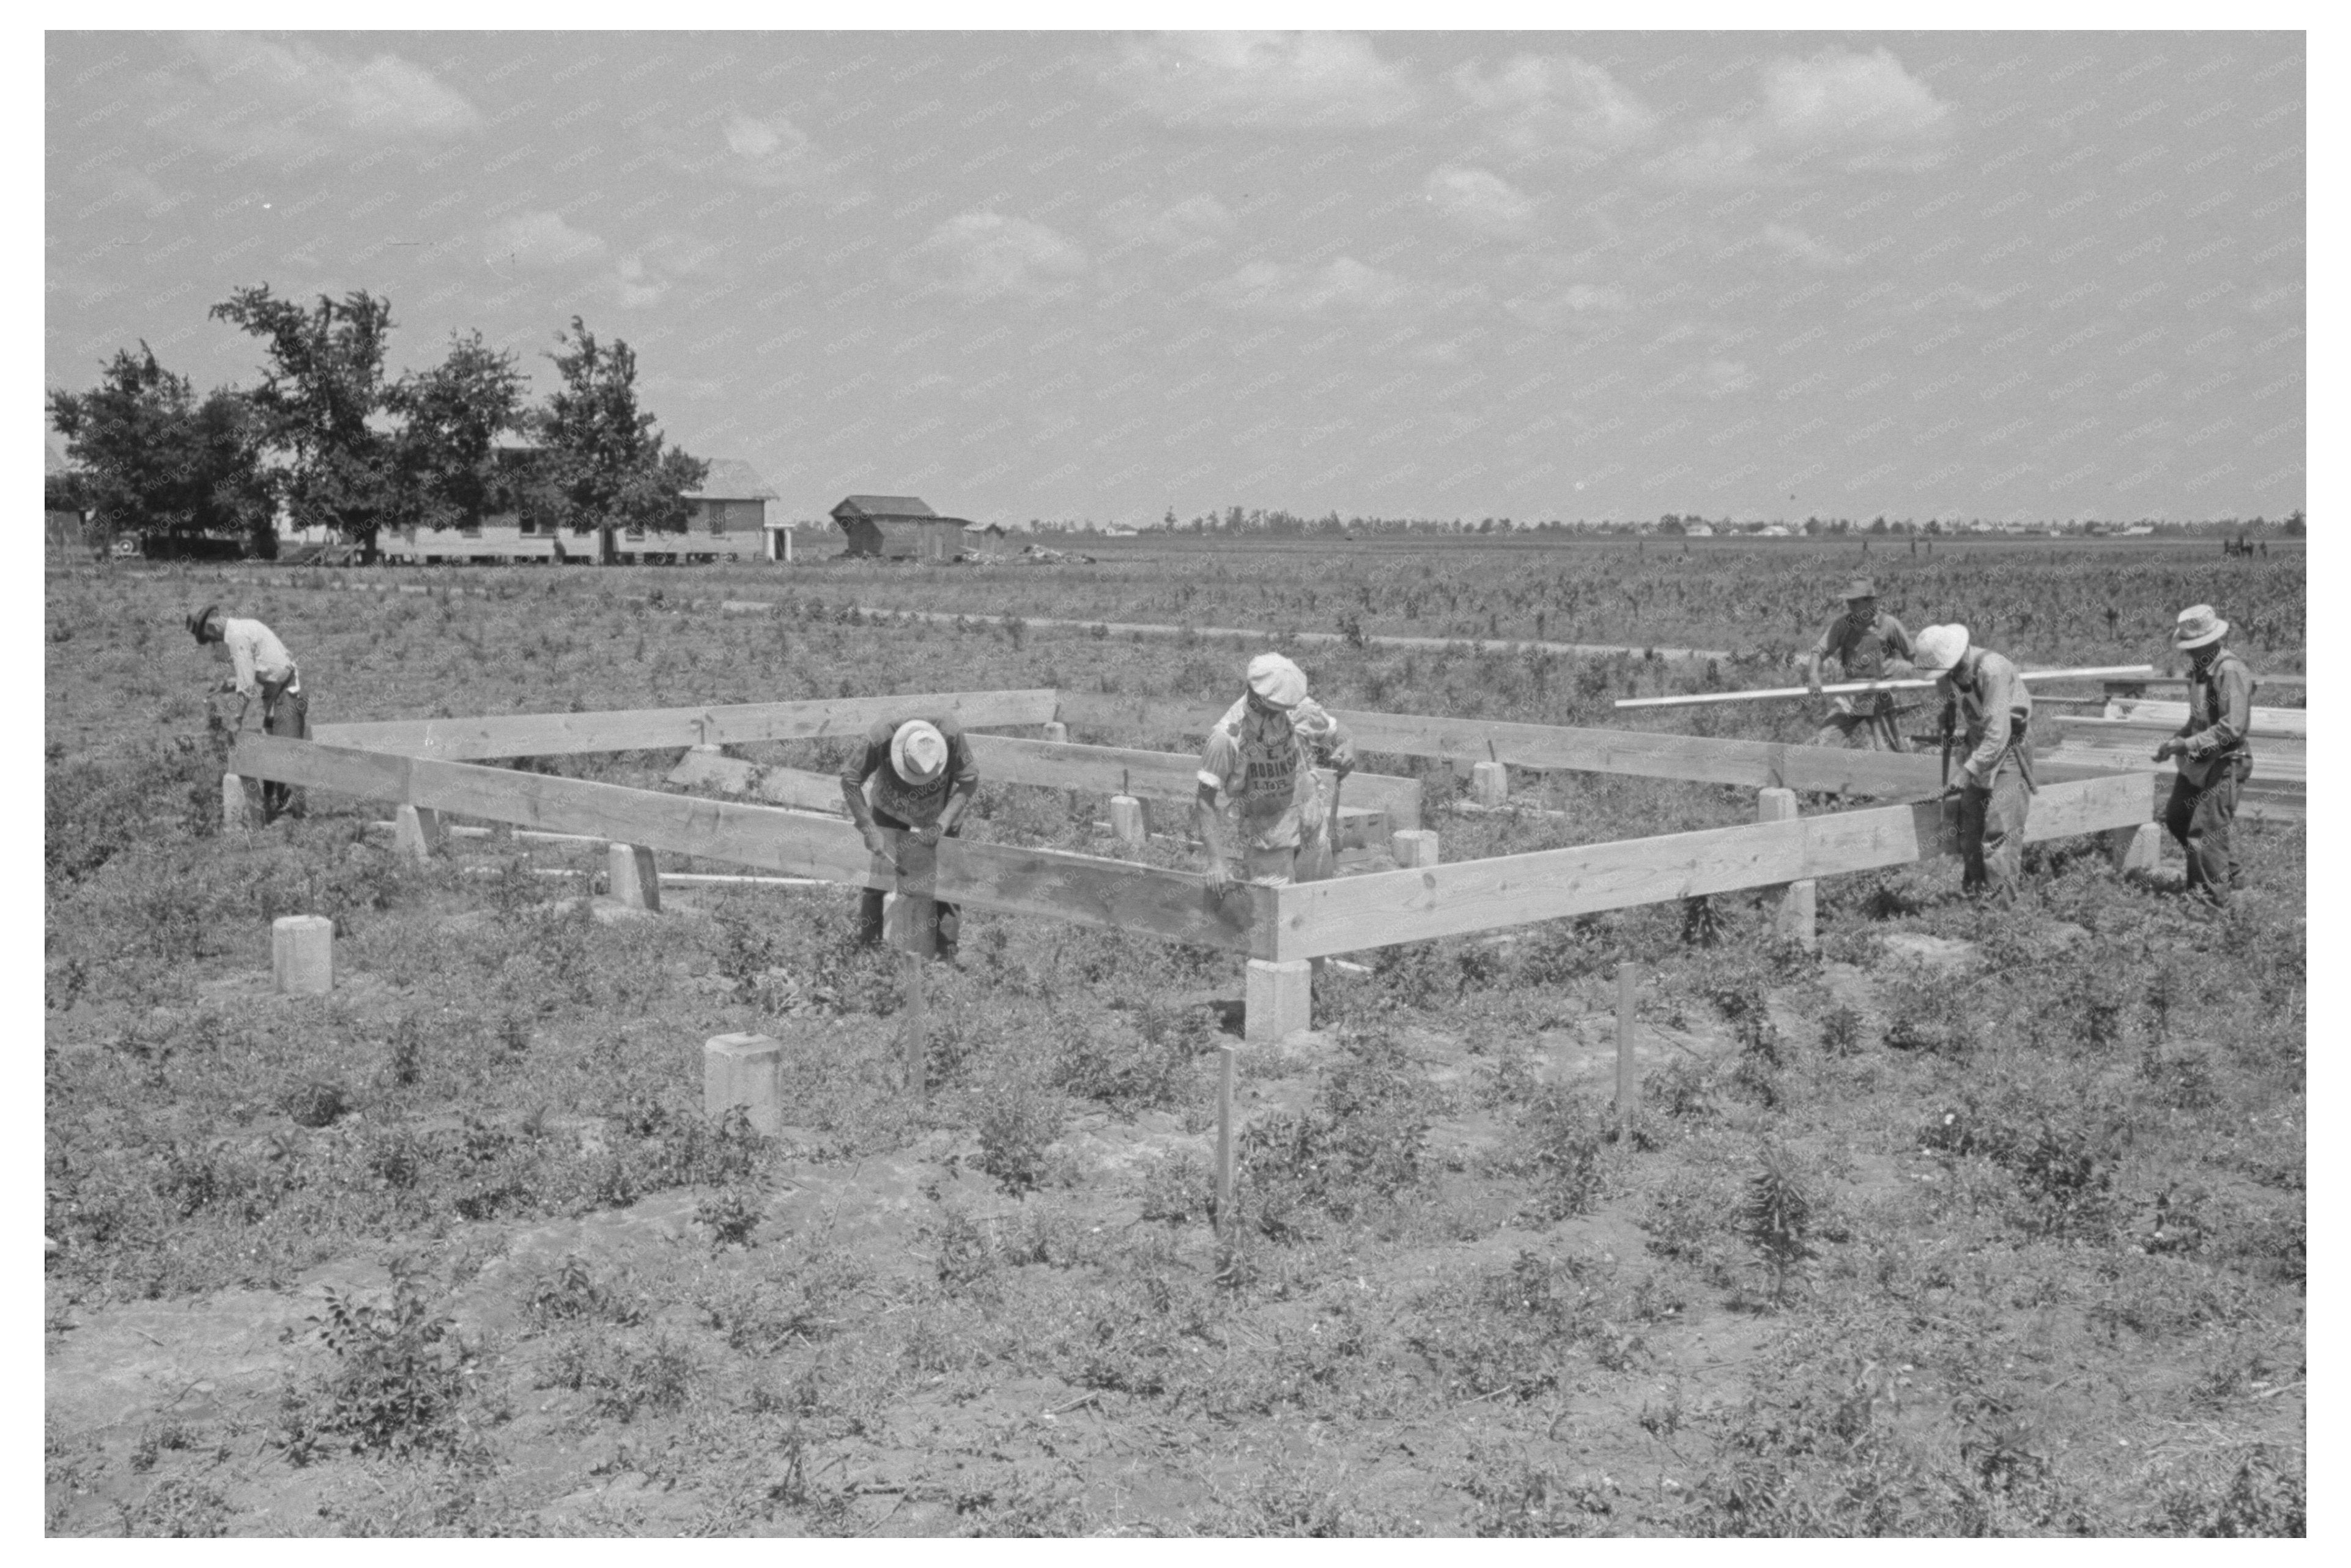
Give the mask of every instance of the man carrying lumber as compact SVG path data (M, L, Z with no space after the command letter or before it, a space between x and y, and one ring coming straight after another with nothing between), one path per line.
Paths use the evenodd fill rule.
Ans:
M2230 626L2208 605L2199 604L2180 612L2171 641L2189 654L2188 718L2177 735L2160 743L2153 760L2179 758L2178 772L2165 811L2165 826L2186 851L2188 890L2222 906L2239 882L2239 868L2232 851L2231 828L2241 789L2253 768L2248 739L2254 683L2245 662L2220 643Z
M1840 664L1845 682L1904 678L1910 674L1911 639L1900 622L1878 609L1874 585L1867 578L1855 578L1844 588L1844 612L1831 622L1809 655L1806 676L1807 688L1815 699L1822 695L1823 660L1834 658ZM1846 747L1856 731L1868 749L1905 750L1898 730L1895 693L1879 692L1839 696L1810 743L1815 746Z
M224 645L234 672L215 688L219 694L235 693L243 698L235 727L241 730L255 695L261 697L264 733L300 739L308 738L308 705L298 668L280 640L265 623L254 619L223 617L216 603L191 614L184 622L199 645ZM265 824L281 814L304 815L300 794L292 786L266 780L262 790Z
M1327 876L1334 832L1335 801L1324 800L1314 768L1327 765L1342 781L1353 768L1353 747L1343 727L1307 695L1307 676L1290 659L1270 652L1254 657L1246 670L1247 691L1213 727L1202 755L1194 816L1207 855L1206 876L1211 892L1221 894L1230 880L1228 859L1235 858L1217 796L1221 793L1231 810L1245 880L1270 886Z
M917 843L935 846L942 837L954 836L979 785L979 773L969 743L953 716L931 720L878 721L869 729L862 753L841 777L843 800L871 854L896 865L883 828L902 830ZM862 894L858 938L868 945L883 941L884 893L870 887ZM943 902L935 904L937 956L953 963L959 932L958 909Z
M2001 904L2012 903L2021 888L2022 847L2032 783L2027 733L2032 701L2012 662L1991 650L1970 647L1968 628L1957 623L1925 627L1914 642L1914 663L1919 673L1936 676L1938 693L1945 698L1944 728L1948 737L1963 717L1966 754L1957 778L1947 777L1945 793L1959 792L1964 889L1973 896L1989 893Z

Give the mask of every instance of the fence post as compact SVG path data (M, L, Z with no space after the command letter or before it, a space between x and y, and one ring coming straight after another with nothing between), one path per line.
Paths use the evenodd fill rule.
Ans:
M437 810L403 804L396 810L394 828L396 852L403 856L420 862L425 861L444 846L446 835L442 815Z
M610 894L625 907L658 912L661 906L659 878L653 852L650 847L614 842L607 846Z
M926 1094L927 1007L923 969L925 959L936 956L937 902L929 896L895 892L883 896L884 943L898 952L904 1021L902 1044L907 1092L919 1101ZM898 844L900 879L931 874L930 850L903 836Z
M1637 976L1637 965L1626 959L1616 966L1617 1107L1620 1127L1629 1131L1638 1109L1639 1086L1635 1066L1633 1040Z
M1504 805L1508 799L1508 779L1506 767L1498 761L1482 761L1472 764L1470 791L1473 800L1485 806L1497 807Z
M2105 848L2116 870L2121 873L2135 871L2154 872L2159 864L2164 829L2158 823L2149 821L2136 827L2110 830L2104 836Z
M1439 864L1439 835L1432 830L1400 830L1391 834L1390 842L1392 855L1399 868Z
M745 1106L751 1127L763 1134L775 1135L781 1125L780 1086L780 1042L764 1034L727 1033L707 1039L704 1054L705 1113L716 1120L734 1105Z
M1220 1233L1228 1232L1232 1221L1231 1208L1234 1188L1234 1143L1232 1119L1237 1062L1238 1048L1229 1045L1218 1046L1219 1070L1217 1102L1217 1134L1215 1183L1217 1228Z
M1066 743L1068 739L1067 725L1059 721L1049 721L1043 725L1043 737L1046 741L1053 743Z
M256 824L262 816L261 780L225 772L222 782L223 824L225 831L244 831Z
M272 934L273 980L277 992L287 995L326 995L332 990L333 922L329 917L316 915L291 915L274 919Z
M1110 823L1115 838L1120 843L1130 846L1141 846L1148 837L1143 805L1139 799L1125 795L1113 795L1109 801Z
M1244 1007L1245 1038L1253 1041L1274 1041L1311 1027L1311 964L1306 959L1278 961L1252 959L1248 961Z
M1775 904L1774 926L1780 936L1795 940L1809 951L1816 947L1816 884L1812 879L1765 888L1765 897ZM1782 788L1765 788L1758 791L1758 821L1792 821L1800 815L1794 790Z

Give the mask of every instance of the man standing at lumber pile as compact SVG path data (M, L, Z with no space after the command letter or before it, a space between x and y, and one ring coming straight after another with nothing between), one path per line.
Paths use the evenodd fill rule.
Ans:
M1913 649L1910 636L1897 620L1879 610L1873 581L1863 577L1850 580L1844 592L1844 612L1831 622L1809 655L1805 683L1813 697L1822 695L1823 660L1835 658L1846 682L1907 678ZM1814 746L1846 747L1857 731L1868 749L1904 751L1897 726L1898 712L1893 692L1839 695L1811 742Z
M255 695L261 697L264 733L304 740L309 737L307 695L302 687L298 668L277 636L265 623L254 619L224 617L215 603L191 614L184 622L199 645L224 645L234 672L215 688L219 694L237 693L242 698L235 727L241 730ZM281 814L304 815L300 793L289 785L266 780L262 790L265 824Z
M2021 888L2022 847L2032 783L2027 732L2032 701L2012 662L1993 651L1970 646L1968 628L1957 623L1926 627L1914 641L1914 663L1919 673L1936 676L1938 693L1945 698L1944 727L1949 737L1963 718L1966 753L1957 777L1946 777L1946 794L1958 791L1964 890L1973 896L1989 893L2001 904L2012 903Z
M1252 658L1246 674L1247 690L1212 727L1202 756L1194 816L1207 855L1206 875L1210 890L1221 894L1230 880L1228 859L1239 858L1246 880L1267 886L1322 878L1329 873L1336 801L1324 799L1315 768L1327 765L1341 781L1353 768L1353 743L1341 725L1309 697L1307 677L1290 659L1270 652ZM1238 834L1238 858L1217 800L1220 791L1231 813L1233 831Z
M883 828L904 831L914 841L928 847L955 833L979 785L979 773L969 743L953 716L932 720L877 721L869 730L862 752L841 777L843 800L871 854L896 865ZM883 937L884 893L870 887L862 894L858 939L872 946ZM957 907L941 902L935 904L936 956L953 963L960 929Z
M2247 664L2221 643L2230 627L2209 605L2199 604L2181 612L2171 641L2189 654L2188 718L2177 735L2160 744L2153 759L2179 758L2177 777L2165 810L2165 826L2186 851L2188 890L2222 906L2239 882L2239 868L2232 851L2231 828L2241 789L2253 768L2249 742L2254 682Z

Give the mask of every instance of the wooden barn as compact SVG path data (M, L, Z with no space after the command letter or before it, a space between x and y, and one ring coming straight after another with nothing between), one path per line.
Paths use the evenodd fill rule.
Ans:
M740 459L713 458L701 486L683 493L690 509L687 526L680 532L629 528L615 535L615 553L620 564L761 559L767 552L766 506L778 496L751 465ZM594 562L600 550L592 530L565 530L552 521L506 511L486 516L477 527L388 531L378 542L385 559L392 561ZM507 443L497 451L501 462L518 464L534 449L521 443Z
M846 535L848 555L948 562L956 559L962 551L967 519L939 516L917 497L852 495L831 508L831 516Z

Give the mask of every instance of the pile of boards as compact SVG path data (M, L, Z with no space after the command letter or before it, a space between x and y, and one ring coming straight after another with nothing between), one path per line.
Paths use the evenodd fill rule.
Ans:
M2189 716L2187 702L2116 695L2109 699L2100 716L2036 716L2036 730L2044 723L2054 744L2036 747L2036 758L2047 760L2117 768L2153 768L2162 775L2160 786L2167 794L2177 765L2168 759L2158 765L2149 761L2159 742L2178 733ZM2252 773L2241 796L2240 815L2252 818L2302 821L2305 816L2307 709L2254 706L2249 739L2254 760Z

